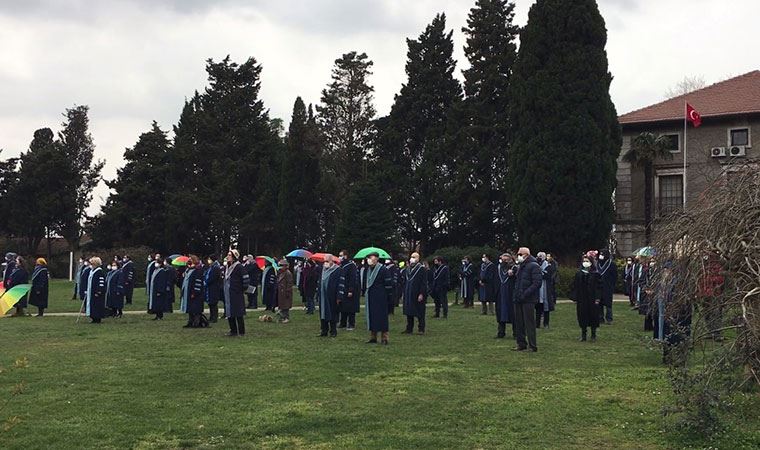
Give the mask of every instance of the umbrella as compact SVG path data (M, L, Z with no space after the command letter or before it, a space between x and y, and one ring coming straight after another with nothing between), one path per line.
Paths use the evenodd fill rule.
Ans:
M179 256L176 258L172 258L172 264L173 266L182 267L187 266L187 264L190 258L186 256Z
M340 262L338 257L328 253L315 253L309 258L312 260L319 263L323 263L328 255L333 257L332 258L334 263L339 264L339 261Z
M172 260L176 260L175 259L182 256L181 254L174 254L168 257L168 258Z
M634 252L634 256L638 256L649 257L655 256L656 252L656 251L653 247L649 246L645 247L643 247L639 249Z
M5 314L14 307L16 303L20 300L28 293L32 286L31 284L22 284L14 287L0 295L0 313Z
M365 258L368 254L373 253L377 253L380 258L391 259L391 256L384 250L380 248L374 247L368 247L359 251L354 257L354 259L361 259Z
M302 249L297 249L292 251L286 255L286 258L296 258L309 259L312 255L312 253L306 250Z
M275 270L275 271L279 270L279 267L276 260L274 258L267 256L256 256L256 262L259 268L263 270L265 266L267 261L271 263Z

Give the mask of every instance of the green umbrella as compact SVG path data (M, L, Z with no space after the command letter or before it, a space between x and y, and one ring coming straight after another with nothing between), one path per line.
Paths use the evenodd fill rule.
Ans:
M656 252L656 251L653 247L649 246L645 247L643 247L639 249L634 252L634 256L638 256L649 257L655 256Z
M377 253L380 258L391 259L391 256L384 250L380 248L374 247L368 247L359 251L354 257L354 259L361 259L366 258L368 254L373 253Z
M259 268L263 270L265 266L265 261L266 261L270 262L275 270L277 272L280 268L277 262L274 258L267 256L261 255L263 256L256 256L256 261Z

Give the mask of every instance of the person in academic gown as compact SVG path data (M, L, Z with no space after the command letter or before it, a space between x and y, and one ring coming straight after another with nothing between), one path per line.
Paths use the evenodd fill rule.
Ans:
M365 309L367 325L370 332L370 338L367 343L377 343L378 332L381 336L381 342L384 346L389 344L389 323L388 310L393 300L392 296L393 292L393 285L390 272L379 262L379 254L374 252L367 255L367 267L364 271L362 279L362 293L364 294L366 302Z
M415 317L418 322L418 334L425 334L425 319L426 301L428 293L427 272L421 262L419 253L416 252L411 255L408 266L402 271L403 289L403 312L407 319L407 325L404 334L412 334L414 325Z
M81 272L85 265L86 259L84 256L80 256L75 273L73 278L74 284L74 289L71 300L77 300L79 292L79 287Z
M499 289L496 304L496 317L498 326L496 338L505 338L506 334L506 324L512 324L512 335L515 336L514 319L513 321L514 312L513 299L517 268L515 266L514 257L507 253L501 255L500 262L498 267L499 283Z
M339 316L338 302L341 273L339 266L335 264L331 255L327 255L325 259L321 272L315 271L320 277L318 287L318 295L321 330L320 337L324 337L328 336L328 332L331 337L337 337L337 323Z
M87 284L89 279L89 274L92 269L89 259L88 259L80 272L79 277L78 290L79 288L79 297L83 303L86 299Z
M278 291L277 295L278 309L281 323L289 323L290 311L293 306L293 276L289 269L290 264L288 260L283 258L278 264L281 269L277 275L277 287Z
M253 255L248 255L244 267L249 277L250 283L249 287L246 292L246 296L248 302L247 309L258 309L258 296L259 286L261 279L261 272Z
M173 286L169 271L165 267L165 261L160 259L154 262L154 267L151 272L150 289L148 297L148 313L155 314L154 320L162 320L165 313L170 312L170 291L173 290Z
M472 264L469 256L465 256L462 260L462 265L460 277L460 296L463 300L463 308L474 308L474 298L476 278L477 278L473 264Z
M576 312L578 324L581 329L581 334L580 341L587 341L587 336L588 328L591 328L591 341L595 343L597 336L597 331L600 321L600 316L599 311L601 304L601 296L602 292L601 279L600 275L597 270L593 257L589 255L584 255L582 262L582 266L577 272L571 285L569 296L572 301L576 303Z
M205 300L209 307L210 313L209 322L214 323L218 322L218 304L220 300L222 291L222 275L221 268L216 255L212 255L207 258L207 265L204 276Z
M493 312L493 307L498 291L498 277L495 265L492 263L489 255L484 254L482 257L482 263L480 268L479 285L479 297L482 307L482 315L487 315L489 311Z
M181 274L178 274L178 270L174 267L172 258L166 258L165 261L164 268L168 273L169 281L171 289L169 291L169 308L168 312L173 312L176 298L175 286L181 286Z
M121 267L125 301L126 304L132 304L133 295L135 280L135 267L129 255L124 255L122 259L122 265Z
M319 285L320 277L319 269L312 260L306 260L302 271L301 280L302 289L306 304L306 314L310 315L314 315L316 297L318 296L317 290Z
M401 294L400 281L400 272L397 266L394 261L389 259L385 261L386 268L390 274L392 281L393 288L392 299L391 303L389 307L389 314L393 315L395 313L395 309L398 305L398 300Z
M647 259L642 257L641 260L641 267L636 282L638 291L637 294L638 309L639 315L644 315L644 331L654 331L653 317L652 314L656 314L655 308L650 304L651 300L649 293L650 292L649 285L655 278L656 263Z
M111 265L110 269L106 275L106 307L111 310L111 316L116 317L122 317L122 312L124 305L124 273L115 260Z
M613 322L613 314L612 310L613 304L613 297L617 282L617 268L610 254L609 250L605 249L599 253L598 269L602 285L602 289L600 314L603 314L602 320L610 326Z
M541 268L542 276L542 284L539 293L539 301L536 305L536 328L540 328L541 324L541 319L543 316L543 328L549 328L550 316L550 312L554 310L555 306L555 301L553 298L555 268L547 258L546 252L539 252L537 255L537 262Z
M91 323L98 325L106 314L105 299L106 301L106 275L101 266L103 261L98 257L93 257L89 260L91 269L89 272L86 286L85 311L85 315L91 318Z
M146 269L146 295L150 296L150 284L152 280L153 276L153 272L156 268L156 262L162 262L161 266L163 266L163 259L159 253L154 254L156 255L149 255L148 259L148 263Z
M239 252L235 249L231 249L227 254L225 275L224 278L224 288L225 310L230 329L226 336L245 336L245 325L244 320L246 313L246 304L244 294L250 282L247 273L243 268L239 260Z
M339 290L339 301L340 319L338 328L344 328L350 331L355 329L356 313L360 312L360 281L356 263L350 259L348 252L345 249L339 252L341 278Z
M181 292L181 299L180 308L181 312L188 314L188 321L184 328L196 328L200 326L201 318L204 307L204 275L200 260L197 255L189 255L189 261L183 277Z
M628 257L623 271L624 283L624 287L625 293L629 300L629 304L632 308L635 304L633 293L632 282L634 266L633 259L630 257Z
M265 310L274 312L277 306L277 275L275 270L271 263L267 261L263 270L261 283L262 289L262 301L265 306Z
M25 263L24 258L20 256L16 256L12 266L12 270L9 272L7 280L5 282L5 289L8 290L15 286L26 284L29 282L29 275L25 267ZM16 311L13 316L21 316L25 315L24 309L27 307L28 301L28 294L25 294L15 305Z
M450 283L450 273L449 268L443 257L437 255L434 260L433 280L431 286L431 295L433 298L435 306L435 311L434 318L439 318L442 309L444 319L448 318L448 294Z
M29 293L29 304L36 306L38 309L37 317L42 317L46 308L48 307L49 283L49 273L47 267L47 261L43 258L37 258L36 265L31 280L32 287Z

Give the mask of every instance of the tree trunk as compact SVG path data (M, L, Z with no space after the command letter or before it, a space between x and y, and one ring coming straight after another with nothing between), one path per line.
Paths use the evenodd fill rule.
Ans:
M652 226L652 219L653 221L652 213L653 191L653 163L647 162L644 169L645 175L644 209L645 231L645 243L647 246L651 244Z

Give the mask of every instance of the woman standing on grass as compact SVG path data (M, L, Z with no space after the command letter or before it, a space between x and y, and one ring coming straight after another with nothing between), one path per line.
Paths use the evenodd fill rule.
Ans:
M583 257L582 266L576 274L570 289L570 299L576 303L576 310L578 323L582 331L580 341L587 341L587 329L591 327L591 342L596 342L596 334L600 321L601 287L600 276L595 266L593 256L587 255Z
M91 269L89 273L86 289L85 314L91 318L91 324L99 324L105 315L106 280L106 276L101 268L102 260L98 257L93 257L89 260Z
M181 312L188 314L188 321L184 328L196 328L200 327L201 320L200 319L203 312L204 297L203 282L204 276L199 257L195 255L189 255L189 259L182 283L181 290L181 301L180 308Z
M5 285L6 290L12 289L12 287L28 283L29 277L28 273L24 266L25 260L20 256L16 256L14 262L13 268L9 275ZM25 294L15 305L16 311L13 316L17 317L25 315L24 309L27 307L28 294Z
M367 325L371 335L367 343L377 343L377 335L381 333L381 343L388 346L389 340L389 307L393 300L393 286L390 272L381 264L379 264L379 254L375 252L368 254L367 261L368 265L362 277L362 292L365 296L365 306Z
M245 335L245 329L244 318L246 314L246 306L244 294L249 284L248 274L243 268L239 261L239 250L232 249L228 252L226 262L227 266L225 271L224 284L225 313L231 330L226 335L232 337Z
M151 270L151 276L149 285L148 310L148 314L155 314L154 320L162 320L164 313L169 311L170 303L169 293L173 286L171 283L169 272L164 267L164 260L159 258L155 260L153 268Z
M124 273L116 260L111 263L110 269L106 276L106 307L110 309L110 315L113 317L122 317L122 313L124 306Z
M514 323L513 319L514 313L513 299L516 276L516 271L514 257L510 254L506 253L501 256L501 261L498 268L499 281L500 281L496 304L496 316L498 327L496 338L501 339L505 338L506 334L506 323L512 324L512 335L515 336Z
M36 264L31 281L32 287L29 294L29 303L37 307L38 311L37 317L43 317L44 311L48 306L49 288L49 275L45 258L39 258L36 260Z
M292 307L293 301L293 277L289 269L289 263L285 258L278 262L281 269L278 275L278 290L277 299L280 316L280 322L285 324L289 323L289 312Z

